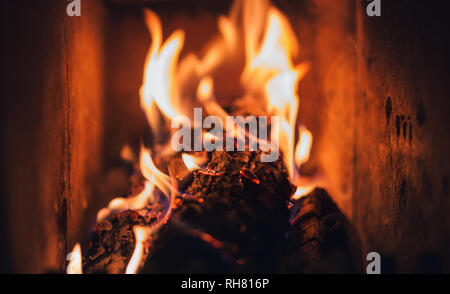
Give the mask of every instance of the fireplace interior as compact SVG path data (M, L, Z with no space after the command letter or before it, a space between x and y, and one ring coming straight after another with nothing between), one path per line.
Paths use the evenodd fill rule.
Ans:
M66 16L66 1L22 1L1 1L1 138L1 155L2 163L0 215L0 271L7 273L32 273L65 272L67 255L77 242L88 242L88 233L96 221L97 212L114 198L125 194L129 188L128 173L131 166L123 164L123 147L128 146L137 153L143 136L149 129L139 98L147 51L152 41L144 21L143 8L149 8L161 18L164 41L176 29L183 29L186 36L181 58L190 52L204 52L205 44L218 34L217 19L229 11L233 1L173 0L128 0L82 1L82 14L79 18ZM439 1L414 1L398 0L382 1L382 17L369 17L366 13L367 1L273 0L273 4L287 17L300 44L297 60L309 63L309 70L297 86L300 103L298 121L309 128L314 137L309 161L302 166L300 173L305 178L316 178L317 186L324 188L355 230L360 242L360 272L365 272L366 254L376 251L382 256L382 273L450 273L450 194L449 190L450 160L450 102L448 98L450 74L448 29L450 21ZM225 104L234 94L229 86L234 80L227 72L218 72L216 79L218 100ZM145 265L148 271L168 270Z

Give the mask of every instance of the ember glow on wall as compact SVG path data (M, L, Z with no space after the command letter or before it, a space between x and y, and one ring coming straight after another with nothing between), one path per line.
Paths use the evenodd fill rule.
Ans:
M0 243L1 271L11 273L192 273L265 272L286 273L366 273L367 253L376 252L380 255L383 273L450 272L450 237L444 233L450 230L448 177L450 159L448 83L449 62L448 18L436 2L399 0L379 1L346 0L340 1L290 0L256 1L149 0L11 1L1 2L2 74L1 131L2 139L1 228L3 237ZM171 128L173 119L182 115L190 122L189 135L213 142L226 142L225 135L238 136L240 128L249 137L250 127L227 128L226 116L268 117L268 143L277 135L280 157L274 162L262 162L260 151L174 151L170 144L178 128ZM223 135L204 127L207 114L223 122ZM194 119L194 108L202 108L201 119ZM256 137L260 149L267 142ZM238 148L242 140L233 141Z

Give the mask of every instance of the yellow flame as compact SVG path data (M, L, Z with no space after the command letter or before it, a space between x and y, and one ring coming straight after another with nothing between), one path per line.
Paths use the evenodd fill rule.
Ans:
M100 210L97 215L97 221L101 221L103 219L113 211L130 209L134 210L138 210L145 207L149 203L154 201L153 196L155 186L168 197L170 205L167 212L160 222L148 229L137 227L133 228L136 239L136 246L132 257L126 269L126 273L136 273L142 259L143 243L145 241L145 237L156 231L167 221L170 214L175 197L171 197L173 193L179 193L172 187L170 178L156 167L151 157L149 149L141 148L140 164L141 172L146 179L144 189L136 196L128 198L115 198L109 203L108 207Z
M298 82L308 70L308 65L304 64L294 65L293 60L298 54L299 46L295 35L286 17L266 0L244 0L236 1L228 17L222 16L218 18L219 37L211 43L203 58L197 58L195 54L190 54L183 59L178 67L178 57L184 41L184 32L179 30L174 32L163 45L161 23L157 15L150 11L146 11L146 22L152 37L152 44L147 55L143 85L141 89L141 100L154 134L158 134L159 127L158 116L153 113L155 104L167 117L172 118L181 113L180 102L180 88L187 87L193 83L191 75L199 78L196 95L208 114L217 115L223 119L227 114L213 98L214 83L211 75L214 69L234 57L242 37L245 51L246 63L241 78L241 83L248 95L264 99L267 112L280 118L278 125L271 126L278 131L279 144L284 163L292 180L297 178L296 174L299 161L294 142L299 99L297 92Z
M82 262L81 247L79 243L77 243L74 247L72 251L68 256L69 264L67 267L66 273L69 274L82 274Z
M280 117L279 124L271 126L279 131L277 135L284 163L292 180L296 177L295 131L299 101L297 93L298 82L307 71L308 66L304 64L294 65L292 60L297 56L299 46L295 35L286 17L266 0L236 1L228 17L221 16L218 21L220 35L208 48L203 58L197 58L195 54L190 54L183 59L178 67L178 57L184 41L184 31L175 31L163 44L161 23L157 15L147 10L145 15L147 26L152 37L152 44L147 55L143 84L141 88L141 101L154 134L159 134L159 123L154 107L156 106L170 119L181 113L180 102L180 92L193 82L192 75L199 79L196 95L208 114L222 117L228 115L213 98L213 80L210 75L219 64L227 63L238 48L239 41L243 36L246 62L241 78L241 83L248 95L265 99L267 113ZM240 22L239 17L244 18Z
M155 133L158 133L159 126L158 117L155 113L154 105L156 104L160 111L170 118L176 117L179 113L175 103L179 103L179 96L178 87L175 78L178 58L184 42L184 32L180 30L174 31L161 47L162 39L162 30L160 21L157 15L149 10L145 10L145 17L146 23L152 37L152 44L147 54L144 73L143 82L140 93L141 95L141 104L146 114L150 125Z
M297 187L297 189L293 196L291 198L295 200L297 200L301 198L311 192L314 188L314 187L312 184L311 186L299 187Z
M135 274L137 271L140 265L143 254L144 249L145 233L144 228L138 227L134 227L133 230L134 232L136 245L132 256L127 266L125 274Z
M173 189L171 185L171 181L169 177L158 169L155 165L152 159L150 150L142 147L141 150L140 163L140 167L142 175L150 182L154 184L162 192L167 196L170 195L171 190Z
M153 202L153 189L154 185L147 181L144 186L144 189L137 195L133 197L125 198L115 198L109 203L108 207L103 209L98 212L97 217L97 221L101 221L103 219L113 211L124 210L130 209L133 210L138 210L143 208L149 203Z
M189 171L194 171L200 169L200 168L195 162L195 158L192 156L186 154L182 154L182 158L185 164Z
M200 101L205 101L211 98L212 97L213 87L213 80L210 76L206 76L208 77L204 77L200 82L197 91L197 96Z
M262 95L258 92L263 85L267 106L267 111L273 115L279 116L279 125L272 126L279 130L278 136L280 149L283 155L283 160L290 177L293 178L294 172L294 144L295 128L299 103L299 98L297 94L297 85L306 70L306 66L293 66L292 57L296 55L298 46L297 41L287 20L284 15L275 8L271 6L268 11L258 10L267 13L265 34L262 43L257 51L258 45L246 43L247 49L247 62L246 67L242 76L242 83L246 85L248 91L254 95ZM255 28L249 29L245 28L246 31L258 31ZM253 15L253 19L262 19L262 17ZM249 23L254 25L255 21L244 21L244 23ZM252 42L256 42L256 37Z
M109 203L108 207L100 210L97 214L97 221L101 221L113 211L132 209L133 210L138 210L143 208L148 204L154 201L154 188L155 186L168 197L170 196L172 188L171 182L169 177L158 169L153 162L149 149L141 148L140 165L141 172L146 179L143 190L137 195L133 197L123 198L115 198Z
M299 141L298 141L295 153L295 162L298 169L301 165L309 160L313 137L311 132L307 129L305 127L301 127L300 130Z

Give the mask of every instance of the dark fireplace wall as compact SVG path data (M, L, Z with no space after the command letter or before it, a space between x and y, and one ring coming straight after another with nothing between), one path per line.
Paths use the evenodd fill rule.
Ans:
M358 8L357 20L356 85L354 105L353 180L352 218L363 232L369 250L378 251L386 256L391 255L399 272L450 272L450 193L448 187L450 171L450 101L449 97L450 65L450 20L444 1L396 1L383 1L383 17L368 19Z
M101 1L82 1L82 17L70 17L66 16L66 5L70 2L58 0L35 1L29 0L1 0L1 110L1 180L0 223L1 235L0 242L1 272L40 273L48 271L64 271L65 257L75 243L89 229L85 221L90 216L89 209L95 199L94 187L99 178L102 164L104 75L103 66L104 11Z
M369 18L366 13L367 1L341 1L334 6L327 6L332 1L316 1L318 9L323 9L322 18L324 25L317 25L316 61L319 66L314 67L309 78L315 79L313 85L319 91L302 95L309 111L320 116L318 124L313 124L318 138L313 154L319 158L321 168L327 176L329 189L337 202L358 228L364 245L365 252L376 251L380 253L385 272L450 272L450 198L448 184L450 168L450 111L449 90L450 66L448 53L450 49L449 20L443 1L412 1L396 0L382 1L382 16ZM354 6L353 22L341 17Z

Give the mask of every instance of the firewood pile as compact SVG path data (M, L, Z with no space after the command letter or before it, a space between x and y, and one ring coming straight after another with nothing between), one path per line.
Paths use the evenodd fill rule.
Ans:
M295 190L280 159L275 162L265 163L260 160L261 152L235 152L215 151L209 154L209 162L206 167L196 171L185 192L175 200L170 220L156 233L146 240L141 273L352 273L360 271L360 252L357 234L345 216L339 210L325 190L317 189L293 203L290 199ZM124 273L135 246L134 226L150 226L161 218L165 209L163 205L157 203L136 211L132 210L116 211L95 225L83 261L83 273Z

